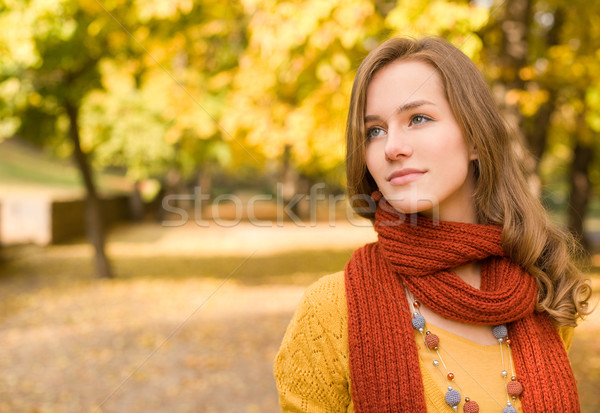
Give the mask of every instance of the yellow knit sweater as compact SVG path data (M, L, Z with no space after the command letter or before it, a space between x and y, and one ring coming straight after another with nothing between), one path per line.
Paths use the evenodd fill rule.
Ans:
M355 412L351 398L347 320L347 309L343 271L322 278L308 288L288 328L275 361L274 370L282 412ZM429 325L429 329L440 337L444 350L440 350L443 358L449 369L455 373L457 383L479 404L481 412L500 411L506 404L506 393L500 373L502 369L499 347L482 345ZM447 383L445 379L432 364L431 356L423 344L420 333L415 331L428 412L454 412L444 401ZM560 327L559 333L568 351L573 335L573 327ZM521 413L521 407L518 401L513 406ZM489 372L499 371L497 375ZM461 412L463 400L459 406Z

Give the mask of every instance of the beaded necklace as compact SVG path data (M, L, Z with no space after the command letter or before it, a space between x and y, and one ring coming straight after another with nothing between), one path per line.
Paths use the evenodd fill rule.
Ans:
M465 413L479 413L479 406L477 402L470 399L465 391L460 387L456 381L454 373L450 372L439 351L440 338L426 328L426 322L420 311L420 304L416 299L411 298L414 311L412 315L412 325L415 330L419 331L423 338L426 348L431 356L433 364L447 381L448 385L448 389L445 395L445 402L456 412L462 399L461 392L465 395L463 409ZM502 368L501 375L503 379L507 397L506 407L503 408L502 413L517 413L517 410L512 405L521 394L524 389L514 373L511 346L511 341L508 337L508 331L506 325L502 324L493 327L492 332L498 341L502 363ZM509 382L505 364L504 351L504 346L506 346L511 372L511 377ZM441 369L442 365L446 371L446 375ZM456 386L460 391L458 391L452 386Z

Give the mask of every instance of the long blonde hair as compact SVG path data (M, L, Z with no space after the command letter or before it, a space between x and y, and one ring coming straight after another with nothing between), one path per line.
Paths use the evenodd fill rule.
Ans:
M591 295L591 288L574 263L573 256L578 247L572 236L550 221L541 203L529 190L519 157L525 150L500 115L488 86L474 63L456 47L443 39L427 37L422 39L400 38L390 39L371 52L362 62L356 74L352 92L346 128L347 148L346 164L348 193L355 211L360 215L373 220L375 211L367 206L367 197L378 187L366 167L365 155L366 133L364 123L367 87L376 72L393 61L400 60L421 61L436 69L443 83L447 99L468 145L476 148L478 155L473 167L476 183L474 199L478 222L482 224L499 224L503 226L503 246L509 256L532 274L539 285L537 311L545 311L560 325L576 325L577 319L589 313L588 302Z

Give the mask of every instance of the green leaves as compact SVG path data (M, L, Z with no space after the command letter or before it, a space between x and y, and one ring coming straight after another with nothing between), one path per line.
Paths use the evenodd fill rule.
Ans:
M98 2L91 0L34 0L27 2L6 2L7 8L0 9L0 23L3 28L0 37L0 80L0 137L17 135L39 144L59 148L65 138L64 105L68 102L79 107L83 149L90 154L97 168L122 167L135 179L161 175L174 166L190 175L209 151L201 149L203 140L219 139L222 133L217 124L224 107L225 97L231 82L231 69L237 65L237 57L244 46L244 25L239 6L209 0L194 4L191 0L165 1L160 0L129 2L118 0Z
M63 102L68 101L80 107L83 144L98 168L114 166L127 170L131 177L158 177L173 167L189 177L206 162L228 167L260 167L255 160L278 159L286 146L291 145L292 162L297 170L308 177L328 175L343 183L339 170L344 161L343 138L348 101L355 70L364 56L384 39L394 35L440 35L446 37L484 68L486 76L496 86L516 82L497 92L499 101L516 105L525 120L525 128L532 128L540 111L552 109L550 137L564 143L573 132L580 111L585 108L584 121L591 132L600 131L599 65L598 50L600 6L579 0L532 1L526 65L511 69L503 66L502 35L504 8L477 6L482 2L406 0L390 2L360 0L300 1L243 0L233 2L178 0L127 1L123 0L5 0L0 3L0 127L0 138L17 134L37 143L64 148L60 138L65 134ZM550 144L546 156L551 156L560 145Z

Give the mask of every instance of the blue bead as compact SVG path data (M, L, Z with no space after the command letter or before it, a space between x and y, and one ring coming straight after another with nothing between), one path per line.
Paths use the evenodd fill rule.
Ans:
M501 324L501 325L494 326L492 331L494 336L498 339L504 339L508 334L507 328L505 324Z
M425 327L425 319L422 315L418 314L412 318L412 324L414 329L418 330Z
M456 406L460 403L461 399L460 393L458 391L454 390L449 390L445 395L445 400L448 405L452 407Z
M510 406L508 406L503 409L502 413L517 413L517 411L514 407Z

